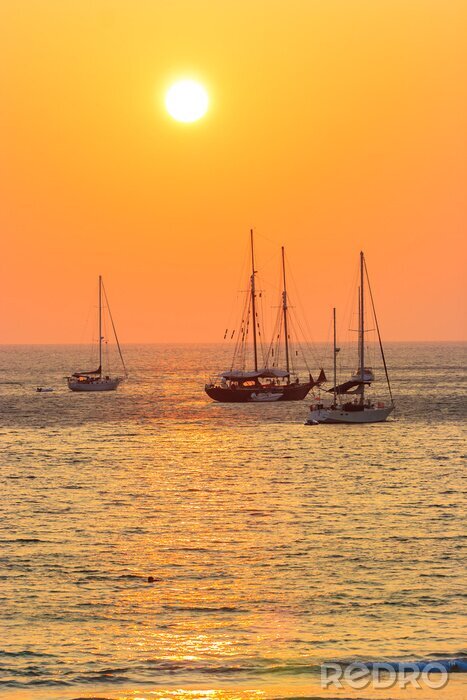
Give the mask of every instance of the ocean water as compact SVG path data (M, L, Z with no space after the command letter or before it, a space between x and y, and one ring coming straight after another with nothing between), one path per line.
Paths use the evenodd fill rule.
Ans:
M168 698L345 697L319 690L320 663L334 661L442 662L452 670L452 697L460 697L467 657L462 621L465 610L465 474L463 466L465 409L462 378L466 347L460 344L389 344L386 350L397 404L396 420L373 426L304 426L309 401L260 405L224 405L211 402L202 389L208 375L229 366L227 351L223 346L128 346L124 349L131 377L115 394L75 394L67 390L63 376L76 367L81 348L62 346L3 346L0 350L1 487L0 512L0 696L37 699L99 697ZM55 387L54 393L36 394L36 385ZM357 697L381 697L370 688Z

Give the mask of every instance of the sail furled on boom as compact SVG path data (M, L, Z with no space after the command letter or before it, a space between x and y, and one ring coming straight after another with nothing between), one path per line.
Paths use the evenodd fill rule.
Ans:
M100 375L102 371L102 370L101 366L99 368L95 370L83 371L74 373L72 376L77 378L82 377L93 375Z
M325 390L329 393L335 393L340 395L350 393L359 393L359 391L364 384L370 385L370 382L364 382L358 381L350 380L335 387Z

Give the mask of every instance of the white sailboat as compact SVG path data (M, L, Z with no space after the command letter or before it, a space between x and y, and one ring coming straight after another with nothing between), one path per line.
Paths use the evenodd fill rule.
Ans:
M351 376L350 380L341 384L337 384L337 355L340 350L337 346L336 325L336 308L333 309L333 324L334 328L333 357L334 380L333 387L329 392L333 394L333 401L327 404L319 400L310 406L310 414L305 424L314 425L321 423L343 423L356 424L384 422L393 411L395 407L392 395L388 372L378 323L376 315L363 252L360 252L360 284L358 296L359 304L359 327L358 331L359 361L358 370ZM375 378L372 368L365 366L365 319L364 315L365 307L365 278L367 282L378 336L380 349L388 387L390 399L389 405L379 402L374 403L370 398L365 396L366 387L370 386Z
M67 377L68 388L72 391L79 392L93 392L114 391L128 376L126 368L107 297L103 283L102 276L99 276L98 297L98 302L99 310L98 315L99 351L99 364L98 369L78 371ZM104 342L102 322L103 297L105 298L106 304L108 310L112 328L124 372L123 376L112 376L109 371L104 371L103 364L103 340Z

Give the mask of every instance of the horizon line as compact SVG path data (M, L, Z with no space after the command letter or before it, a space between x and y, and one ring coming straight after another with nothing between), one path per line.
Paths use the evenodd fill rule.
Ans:
M120 346L142 345L223 345L225 341L192 341L169 340L165 341L132 341L120 342ZM0 347L25 346L85 346L94 345L96 342L0 342ZM440 339L442 340L430 339L388 340L384 341L384 345L400 343L451 344L467 344L467 338L465 339ZM327 339L325 340L319 340L309 341L309 345L320 343L332 344L332 340ZM352 344L356 341L341 341L340 344Z

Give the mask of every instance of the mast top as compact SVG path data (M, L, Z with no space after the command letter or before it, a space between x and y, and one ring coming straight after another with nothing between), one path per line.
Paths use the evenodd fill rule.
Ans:
M254 367L255 371L258 371L258 361L257 338L257 328L256 305L255 275L256 273L254 255L254 250L253 229L250 229L251 251L251 262L252 266L251 283L251 291L250 293L251 297L253 336Z
M289 340L288 333L288 321L287 314L288 310L287 299L286 278L285 261L285 251L284 246L281 247L282 259L283 282L282 303L283 317L284 329L284 333L286 364L287 373L290 374Z

